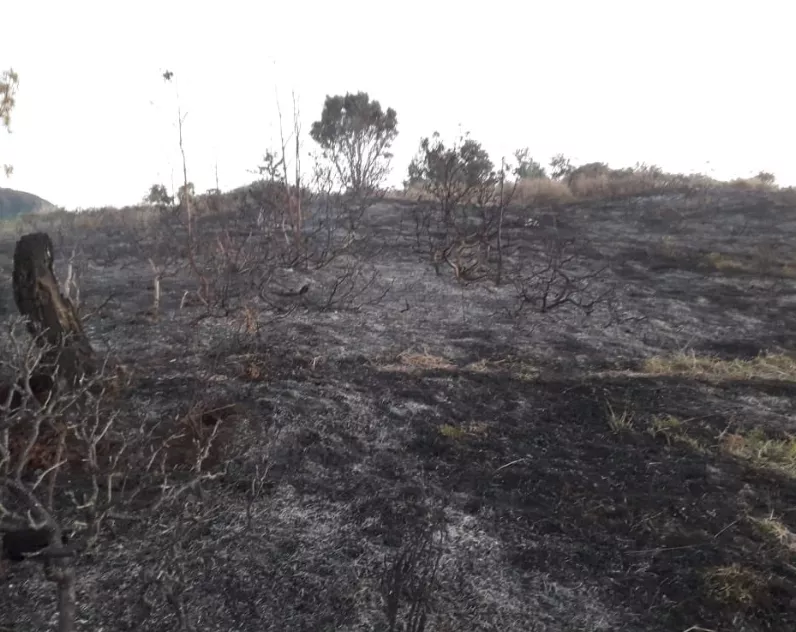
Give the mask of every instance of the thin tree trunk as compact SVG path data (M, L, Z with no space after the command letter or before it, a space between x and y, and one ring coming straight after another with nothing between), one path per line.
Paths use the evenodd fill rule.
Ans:
M193 226L193 219L192 196L189 189L187 171L187 163L183 139L183 124L184 118L181 113L181 109L178 104L178 114L179 146L182 158L183 180L183 194L181 202L184 204L187 218L187 240L188 258L191 269L198 279L200 284L201 289L197 296L206 304L210 301L209 283L206 277L199 269L196 259Z
M505 181L505 164L501 174L500 190L499 211L497 234L497 258L498 256L496 276L495 282L496 286L500 286L502 282L503 266L503 248L502 235L505 207L504 193Z
M153 300L153 311L156 316L159 312L161 297L161 284L162 272L151 257L149 260L153 273L153 289L154 293Z
M186 155L184 150L183 135L183 119L179 105L178 107L178 118L179 140L179 146L182 158L184 185L183 192L184 190L183 201L185 206L187 217L187 226L189 246L192 250L193 240L193 227L191 201L188 186L187 166Z
M70 568L66 568L60 571L60 576L57 582L58 592L58 632L73 632L75 629L76 613L76 598L75 575L74 570Z

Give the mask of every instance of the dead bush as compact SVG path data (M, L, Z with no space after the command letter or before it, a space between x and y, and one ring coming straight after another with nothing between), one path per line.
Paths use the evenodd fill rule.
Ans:
M203 404L191 407L185 417L147 421L144 416L123 415L117 405L117 398L127 385L125 375L109 369L109 362L103 362L93 374L68 389L41 389L30 377L41 375L40 366L44 359L53 356L53 349L32 339L19 321L14 321L1 341L0 373L6 385L0 405L0 532L45 529L50 536L50 545L35 557L43 563L45 576L58 587L58 631L73 631L76 621L76 575L72 559L77 552L97 545L106 521L125 515L151 516L201 488L202 481L217 476L209 469L225 462L223 447L234 427L225 407ZM62 536L68 532L73 536L66 545Z
M586 245L574 238L546 237L534 246L517 250L513 257L513 264L507 274L515 290L513 304L508 311L514 319L527 310L543 314L565 307L574 308L588 315L599 308L608 306L614 294L614 288L604 280L607 264L597 266L591 265L582 258Z

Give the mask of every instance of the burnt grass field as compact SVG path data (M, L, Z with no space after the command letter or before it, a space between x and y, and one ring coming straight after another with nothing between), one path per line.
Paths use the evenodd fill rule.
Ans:
M339 282L346 259L317 271L279 270L264 293L240 292L227 310L180 302L198 284L186 268L165 279L159 318L152 317L152 272L113 223L99 218L91 229L40 224L56 241L56 275L63 280L71 248L80 247L80 302L87 315L86 330L97 352L115 357L132 371L131 383L114 401L119 424L178 418L199 407L220 419L218 441L206 465L213 474L178 504L108 520L97 544L76 557L79 630L316 630L551 631L796 630L796 348L796 206L776 193L711 190L509 211L505 236L511 244L572 238L576 268L603 271L591 281L591 291L611 298L588 314L566 305L546 313L516 309L514 283L458 282L445 265L439 273L414 246L413 203L386 200L369 210L359 231L373 246L353 295ZM0 582L0 630L42 630L55 618L55 592L35 562L14 565ZM16 234L7 231L0 242L5 318L16 315L9 287ZM224 217L201 217L196 230L209 242L224 228Z

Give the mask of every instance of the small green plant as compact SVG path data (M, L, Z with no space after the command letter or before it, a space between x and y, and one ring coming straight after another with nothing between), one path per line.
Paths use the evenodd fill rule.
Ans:
M656 438L663 438L669 446L679 443L687 445L695 449L702 449L698 439L687 435L686 422L675 416L671 415L659 415L654 418L647 431L650 435Z
M630 430L634 427L635 420L632 412L626 409L617 414L610 402L606 400L606 405L608 409L607 420L609 427L614 434L619 434Z
M454 425L450 424L444 424L439 427L439 431L440 435L449 439L455 440L459 440L465 437L467 433L464 429Z
M677 417L670 415L656 416L647 431L654 437L663 437L666 441L668 445L672 445L675 441L681 437L684 431L682 421Z
M463 426L457 426L450 424L444 424L439 427L439 432L442 436L452 440L461 440L469 436L477 436L485 434L487 432L488 428L486 424L478 422L472 422Z

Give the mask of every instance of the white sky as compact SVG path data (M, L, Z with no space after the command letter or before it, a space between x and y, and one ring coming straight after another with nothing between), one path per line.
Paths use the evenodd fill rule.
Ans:
M0 185L28 191L68 208L137 203L153 183L179 181L174 88L160 78L166 68L175 72L184 111L189 174L199 193L213 186L216 159L222 190L248 183L265 150L278 139L275 89L288 115L291 89L299 94L304 133L320 115L325 95L362 90L398 112L399 132L391 181L400 184L421 137L438 130L449 140L462 128L484 144L495 162L525 145L541 163L560 151L580 162L599 160L621 167L643 160L676 171L700 170L722 178L770 170L782 184L796 184L796 89L794 83L796 3L790 1L634 0L571 1L497 0L470 3L436 0L237 1L211 2L167 0L130 2L5 0L0 9L0 70L14 67L21 79L11 136L0 132L0 163L13 163L16 173Z

